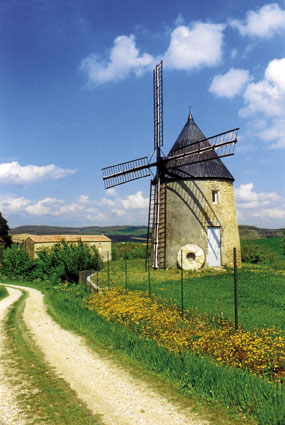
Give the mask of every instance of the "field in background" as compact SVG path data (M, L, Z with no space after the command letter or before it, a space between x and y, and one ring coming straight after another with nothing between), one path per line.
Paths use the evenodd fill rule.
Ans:
M117 242L138 241L145 242L147 234L147 226L103 226L73 227L48 226L46 225L27 225L11 229L10 233L14 235L23 233L40 235L63 234L77 234L79 235L88 234L92 235L97 234L104 234L112 239L112 241ZM240 225L239 227L240 239L253 239L268 238L281 237L284 229L274 229L258 228L254 226Z
M257 245L264 255L261 262L257 264L243 263L242 269L237 271L238 297L238 316L239 324L250 329L257 327L274 327L285 330L285 258L281 250L281 238L271 238L252 241L246 241L242 243L243 247L248 245L255 251ZM193 310L198 313L210 313L214 315L221 315L234 322L234 293L233 270L220 271L206 270L199 272L183 272L183 304L185 309ZM149 291L149 285L152 293L175 301L179 306L181 302L181 271L176 269L164 270L155 270L145 271L145 259L129 259L125 261L123 259L116 261L111 261L109 267L109 280L107 265L98 276L99 285L104 287L111 286L119 286L123 288L127 286L128 290L138 290Z

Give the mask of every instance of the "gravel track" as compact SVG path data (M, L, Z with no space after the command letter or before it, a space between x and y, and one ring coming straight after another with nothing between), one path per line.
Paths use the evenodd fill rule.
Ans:
M25 425L26 423L24 414L19 408L16 403L14 393L18 389L13 387L12 386L10 380L6 377L7 363L7 358L5 358L5 345L6 337L3 326L3 322L8 312L10 306L18 300L22 293L22 292L17 289L11 288L7 288L9 296L0 301L0 425Z
M140 380L136 379L109 359L102 357L87 347L83 338L69 331L63 329L48 315L43 295L40 291L26 287L18 287L28 292L24 313L24 320L36 343L44 354L48 363L54 367L59 376L64 379L93 413L101 415L102 421L107 425L203 425L208 423L200 419L190 409L181 411L169 401L155 392L149 385Z

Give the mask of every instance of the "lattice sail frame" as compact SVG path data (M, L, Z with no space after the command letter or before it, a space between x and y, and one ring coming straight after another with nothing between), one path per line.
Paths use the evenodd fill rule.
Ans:
M144 157L134 160L130 161L103 168L102 171L105 190L131 181L150 176L150 171L148 161L148 157Z
M156 67L153 71L153 92L154 114L154 151L162 146L163 146L163 62L161 61Z

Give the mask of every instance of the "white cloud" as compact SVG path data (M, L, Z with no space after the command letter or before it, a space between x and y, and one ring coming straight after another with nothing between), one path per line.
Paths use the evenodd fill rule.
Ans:
M112 213L116 214L118 217L122 217L122 216L126 215L126 211L121 209L113 208L112 211Z
M81 63L81 70L86 71L91 85L95 84L96 85L108 82L109 81L118 81L127 77L132 73L138 76L143 74L147 70L151 69L155 61L151 55L147 53L140 54L135 42L135 38L132 34L129 36L121 35L114 40L114 44L110 52L109 58L105 61L100 59L98 55L93 53L87 56Z
M117 195L117 193L115 189L114 188L110 188L106 190L106 195L109 196L113 197Z
M215 24L199 22L195 22L190 26L180 26L174 29L171 34L171 38L169 46L164 56L165 66L174 69L189 70L203 66L216 66L221 62L222 56L223 31L225 26L221 24Z
M180 24L170 34L170 43L166 51L157 56L164 59L165 66L172 69L189 70L204 66L216 66L221 62L222 54L223 31L226 25L196 22L189 26L181 25L181 19L176 22ZM91 53L81 62L80 69L87 73L90 86L97 85L112 81L115 82L126 78L132 74L139 76L152 69L159 60L149 53L141 53L136 45L135 35L122 35L116 38L112 47L106 60L102 59L97 53Z
M116 201L111 199L103 198L97 203L101 206L112 206L116 205Z
M0 210L3 211L3 210L8 213L14 213L23 212L28 205L31 204L29 200L23 197L19 197L9 196L8 197L0 199Z
M61 204L65 201L54 198L47 197L37 202L32 203L28 206L25 208L25 212L29 215L33 216L54 215L59 215L59 211Z
M267 225L277 227L281 225L281 221L278 225L278 220L285 218L284 200L277 192L255 192L253 183L246 184L243 184L235 189L235 193L238 221L248 224L261 225Z
M141 191L136 192L138 193L128 195L126 198L122 198L117 194L111 199L106 198L96 199L91 199L86 195L82 195L77 199L70 202L55 198L48 197L38 200L33 200L22 197L18 197L10 195L0 197L0 209L5 217L11 215L25 217L41 217L45 220L51 217L58 217L58 219L88 221L93 221L103 224L122 224L122 218L126 224L146 224L148 211L148 198L144 197Z
M0 183L19 184L35 183L44 180L58 179L75 173L77 170L68 169L64 169L57 167L53 164L45 166L37 166L33 165L21 166L18 162L14 161L15 162L4 163L0 164Z
M269 62L264 73L264 78L256 82L250 82L245 89L243 96L245 106L239 110L240 117L247 118L252 116L258 119L250 123L256 130L255 136L269 143L269 148L276 149L285 148L285 121L284 117L285 103L285 58L275 59Z
M281 32L285 30L285 10L280 8L280 6L276 3L270 3L260 8L257 12L252 10L247 13L247 17L244 21L238 20L231 20L230 25L234 28L238 29L241 35L245 36L247 35L253 37L267 38L268 39Z
M285 209L283 208L276 208L278 207L274 208L261 209L257 211L253 214L254 217L263 218L270 220L275 219L284 219L285 217Z
M218 96L221 97L233 98L235 96L241 93L246 84L250 79L249 71L243 69L231 68L227 73L223 74L219 74L214 77L210 86L209 91Z
M146 209L148 206L149 200L148 198L144 198L141 191L138 191L136 194L127 196L127 199L121 201L123 208L127 210L134 209Z
M284 114L285 100L285 58L280 59L275 59L269 62L264 74L264 79L256 83L252 82L247 87L244 94L244 98L246 105L240 112L241 116L246 117L256 113L261 112L268 116L279 116Z
M265 74L265 79L270 82L276 87L278 88L280 92L285 92L285 58L281 59L275 59L270 62L269 63L266 69Z
M265 127L261 128L257 134L259 138L260 138L268 142L270 142L270 148L273 149L284 149L285 147L285 119L281 118L273 118L270 124L269 124Z
M148 210L148 198L144 197L142 192L140 191L122 198L117 194L114 205L103 205L102 199L91 199L86 195L82 195L75 200L71 201L49 197L37 200L33 200L22 197L18 197L10 195L0 197L0 209L6 219L10 221L18 222L24 220L27 222L33 219L40 220L47 224L56 218L57 224L78 223L82 226L86 223L97 225L134 224L134 225L147 224ZM238 220L247 224L268 224L274 227L278 221L284 219L285 209L284 201L277 192L255 192L253 183L241 184L235 191Z
M87 204L89 200L89 196L87 195L81 195L78 200L78 202L83 204Z
M253 191L254 186L252 182L247 184L242 184L237 188L235 190L235 195L236 199L239 203L239 206L247 208L258 207L256 206L264 205L264 203L275 202L280 200L280 196L275 192L265 192L267 193L262 192L258 193Z

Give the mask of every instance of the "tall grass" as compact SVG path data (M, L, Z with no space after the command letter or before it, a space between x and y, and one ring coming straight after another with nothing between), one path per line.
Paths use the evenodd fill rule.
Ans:
M227 408L234 409L246 416L253 416L262 425L284 425L285 409L285 388L281 385L271 384L244 371L238 369L222 366L217 367L209 358L204 358L191 352L180 354L171 353L161 347L157 346L153 341L148 341L131 333L119 324L107 322L95 312L87 311L84 307L84 292L76 288L67 293L48 291L47 297L51 312L57 320L65 326L74 330L86 336L88 340L95 344L100 344L112 350L123 354L147 369L161 375L166 379L172 381L182 392L191 396L195 396L211 402L219 402Z

